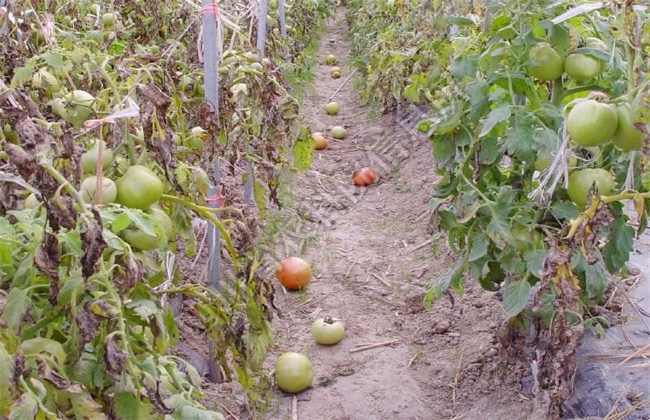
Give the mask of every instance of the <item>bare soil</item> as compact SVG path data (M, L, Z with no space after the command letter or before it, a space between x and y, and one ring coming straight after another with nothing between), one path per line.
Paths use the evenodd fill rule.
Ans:
M502 320L500 304L495 295L483 291L471 280L463 296L445 296L426 311L423 307L423 297L427 286L441 278L454 260L443 239L432 240L428 204L436 177L429 142L390 114L371 119L367 108L362 107L348 60L347 24L340 10L329 21L321 42L315 82L305 101L306 120L312 130L328 134L331 126L342 125L349 131L347 138L340 141L330 139L329 149L315 153L311 170L294 180L290 191L295 200L288 211L301 221L287 226L291 232L278 240L279 253L305 251L301 256L313 265L314 277L305 292L283 293L278 285L277 301L285 317L274 321L277 346L269 357L270 368L278 355L286 351L299 351L309 356L314 366L314 380L311 388L295 396L276 391L264 419L364 419L529 419L533 403L519 389L523 372L496 363L500 349L496 333ZM308 333L312 320L325 316L341 318L346 321L346 337L339 344L327 347L316 344ZM366 188L352 186L351 173L361 166L371 166L378 172L378 182ZM338 58L343 73L340 79L331 78L324 58L331 52ZM329 117L320 108L333 97L342 106L339 115ZM394 343L359 352L351 352L357 345L390 342Z

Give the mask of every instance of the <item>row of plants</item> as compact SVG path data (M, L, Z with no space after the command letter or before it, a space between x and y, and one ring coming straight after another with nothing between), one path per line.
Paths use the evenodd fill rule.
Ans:
M613 275L624 275L636 235L646 230L650 189L649 147L650 97L648 70L650 47L650 10L639 1L619 1L578 6L569 1L499 1L415 2L351 0L349 14L358 68L365 70L364 99L387 109L405 102L427 107L430 111L417 128L429 136L440 179L432 190L431 208L435 227L446 234L448 245L459 257L448 274L433 284L425 300L426 305L450 289L462 293L467 278L476 279L485 290L500 291L511 332L503 336L523 338L507 343L515 354L525 354L540 367L536 379L547 398L549 418L560 418L563 404L571 392L576 364L575 353L587 325L601 332L607 321L589 316L589 308L600 303Z
M257 270L262 262L254 244L261 218L269 205L280 205L277 196L281 173L294 167L288 158L295 145L308 142L300 123L299 107L284 76L294 71L288 58L297 56L316 34L308 28L328 13L328 2L315 0L304 2L285 1L288 26L286 39L270 30L266 54L261 56L251 40L257 24L257 2L219 1L217 17L220 49L217 114L205 102L201 39L201 5L195 2L112 1L34 2L18 1L0 9L0 194L0 379L0 418L224 418L201 404L201 376L194 367L172 352L180 333L169 299L181 295L193 301L194 310L215 350L214 358L229 380L239 380L253 406L264 404L269 383L262 364L272 340L270 325L273 289ZM187 282L174 262L177 252L189 258L197 253L199 240L193 227L200 219L216 224L223 242L222 291L215 292L199 281ZM254 178L254 199L258 213L245 206L239 188L247 175ZM207 197L215 162L221 165L222 182L235 188L225 190L221 184L215 197ZM271 8L268 18L271 29L278 23L277 9Z

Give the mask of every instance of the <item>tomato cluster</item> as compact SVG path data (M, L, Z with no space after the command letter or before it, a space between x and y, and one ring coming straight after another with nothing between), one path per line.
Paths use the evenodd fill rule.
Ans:
M121 177L115 181L103 175L99 180L97 175L98 169L105 170L113 163L114 153L104 142L96 141L87 151L82 154L80 163L84 174L88 175L82 182L79 191L83 200L87 202L95 202L98 197L102 205L116 203L127 208L142 210L153 225L153 229L148 232L133 223L120 232L121 237L134 248L144 251L156 249L165 244L175 235L173 223L168 214L157 203L163 194L164 190L164 185L161 179L148 167L141 165L133 165L128 167ZM97 194L97 187L101 187L101 194Z

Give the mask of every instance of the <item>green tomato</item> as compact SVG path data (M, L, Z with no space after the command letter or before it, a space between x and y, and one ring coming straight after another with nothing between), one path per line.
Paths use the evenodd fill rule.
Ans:
M535 163L535 169L540 172L542 172L550 166L552 162L555 157L554 155L545 150L541 150L537 152L537 157ZM577 166L577 156L572 152L570 152L568 160L568 169L571 170L575 169Z
M95 99L91 94L82 90L75 90L64 95L61 101L55 100L56 105L52 105L52 109L60 115L66 121L74 125L79 125L91 117L94 113L93 106Z
M147 251L151 250L156 249L160 246L161 242L160 238L155 235L150 235L143 231L135 227L129 227L120 232L125 241L135 248L140 250Z
M126 170L125 174L116 181L117 191L117 195L116 202L126 207L146 210L162 196L164 189L164 184L152 170L147 167L140 165L133 165Z
M37 89L42 89L46 92L50 94L54 94L60 90L60 85L58 79L45 68L40 68L32 77L32 86Z
M347 136L347 132L344 127L340 126L336 126L331 129L330 133L333 138L338 139L343 139Z
M169 215L162 208L155 204L146 211L153 223L161 227L165 233L167 240L173 240L175 236L175 231L173 222Z
M302 354L293 352L287 352L278 357L275 364L275 381L278 387L283 391L289 393L297 393L302 391L308 387L311 383L313 378L313 369L312 364L308 357Z
M618 116L614 108L606 104L601 103L595 100L589 99L577 103L570 111L566 119L566 127L569 135L578 145L588 147L601 145L610 141L616 132L618 127Z
M104 13L102 16L102 22L105 28L107 29L111 29L115 27L118 21L118 15L115 13Z
M88 203L94 202L97 184L97 176L93 175L83 180L80 187L80 193L83 200ZM100 204L106 205L115 201L117 194L117 188L115 183L110 179L102 176L102 200Z
M340 106L338 102L334 101L326 104L324 107L325 112L329 115L336 115L338 114L340 110Z
M32 209L36 208L39 204L40 203L38 199L34 193L30 193L26 198L24 201L24 208L27 209Z
M641 150L645 143L645 137L643 133L636 129L632 119L630 105L626 103L616 105L616 112L618 116L618 128L611 141L616 146L625 151Z
M586 206L589 195L589 191L595 182L598 186L598 195L608 195L613 191L616 186L614 176L607 170L600 168L589 168L580 170L573 171L569 177L568 186L568 193L569 197L578 207L583 208Z
M550 44L546 42L540 42L531 48L529 55L529 59L533 64L527 68L531 75L541 80L548 81L554 80L558 78L562 75L564 68L564 60Z
M330 317L326 317L315 320L312 324L311 329L311 335L318 344L325 345L332 345L338 343L343 339L345 332L344 323L339 320L335 320Z
M82 154L80 162L83 172L89 174L95 174L97 171L97 164L99 148L98 147L99 142L97 141L91 148ZM112 149L108 148L104 142L101 142L102 148L102 168L105 169L109 167L113 160L114 155Z
M153 225L155 231L161 229L165 235L164 242L162 237L157 234L151 235L143 231L136 226L132 225L120 233L122 237L134 248L145 251L156 249L172 240L175 234L172 220L162 208L154 204L149 209L145 211Z
M579 53L573 53L566 57L564 64L564 69L568 76L577 81L584 82L592 79L596 77L601 73L602 69L600 60L592 56Z

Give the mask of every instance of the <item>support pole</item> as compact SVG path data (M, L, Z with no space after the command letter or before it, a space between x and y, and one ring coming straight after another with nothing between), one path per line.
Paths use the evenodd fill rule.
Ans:
M218 59L217 36L217 22L218 12L216 0L202 0L203 49L204 67L204 78L205 98L214 114L218 114L218 74L217 63ZM221 275L220 264L221 247L220 242L220 235L214 224L208 222L208 248L209 252L208 265L208 283L210 288L216 291L221 289L220 279ZM219 188L220 180L218 156L214 163L214 178L215 184L211 184L208 190L209 207L218 207L217 194L221 192ZM214 359L214 343L210 343L208 367L209 367L208 376L209 380L215 383L222 381L220 366Z

